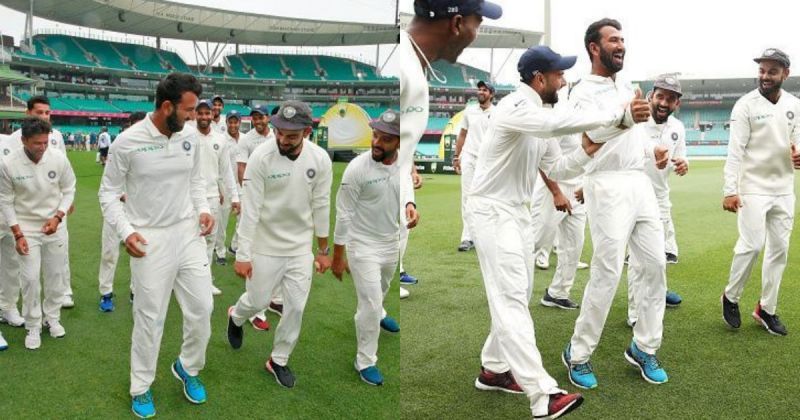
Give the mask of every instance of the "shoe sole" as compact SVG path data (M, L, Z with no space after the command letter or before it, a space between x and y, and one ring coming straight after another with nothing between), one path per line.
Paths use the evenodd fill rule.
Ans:
M252 327L256 330L259 331L269 331L269 328L264 328L258 327L254 324L251 322Z
M281 383L277 375L272 368L271 364L268 361L265 365L265 370L271 374L279 385L280 386L286 389L290 389L294 387L292 386L287 386Z
M145 416L138 413L135 410L131 409L132 413L138 418L143 418L143 419L147 418L151 418L155 416L156 414L155 412L152 414L148 416Z
M627 349L624 353L625 359L632 365L638 368L643 379L650 384L659 385L663 384L668 382L668 379L663 382L658 382L651 379L647 377L641 365L634 359L632 355L629 354Z
M733 329L739 329L741 325L741 320L738 326L735 326L728 322L724 315L724 296L725 295L721 296L720 301L722 303L723 307L723 313L722 318L724 323L729 327Z
M571 412L581 406L585 398L580 397L557 412L544 418L551 419L556 419L565 415Z
M784 334L781 334L770 329L767 324L756 312L752 313L752 316L756 322L760 323L770 334L777 336L784 336Z
M568 378L571 383L575 386L582 389L587 390L595 389L598 385L596 383L594 387L587 387L583 385L576 383L573 379L570 372L571 368L570 364L567 362L563 352L562 350L561 356L561 360L564 365L568 370Z
M511 390L507 388L495 386L488 385L481 383L477 377L474 384L476 389L483 391L497 391L512 394L524 394L524 391L517 391Z
M577 307L569 307L560 305L554 302L544 300L544 298L540 299L540 304L544 306L549 307L557 308L565 310L576 310L579 308Z
M186 386L185 382L178 373L175 368L174 362L171 366L171 370L175 378L179 380L181 382L182 386L182 390L185 397L188 401L194 404L200 405L206 402L206 400L200 401L195 400L190 397L186 391Z
M10 322L4 318L2 318L1 320L0 318L0 323L6 324L12 327L20 327L24 326L24 320L20 323L14 323Z
M682 303L672 304L666 303L665 306L671 308L675 308L680 306L681 304Z
M267 308L268 311L277 315L281 317L282 317L282 312L281 312L270 307Z
M400 281L401 286L402 285L411 286L409 285L414 285L418 284L418 281L414 282L408 282Z
M0 346L0 351L4 351L8 349L9 346L7 345L3 346Z

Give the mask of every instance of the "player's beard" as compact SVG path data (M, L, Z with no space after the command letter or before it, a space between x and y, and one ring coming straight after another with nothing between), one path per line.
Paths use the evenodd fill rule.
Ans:
M656 123L657 124L662 124L666 122L669 117L673 112L674 111L667 109L666 114L662 119L659 115L659 111L658 113L660 107L654 104L655 105L651 105L651 115Z
M278 145L279 155L287 157L292 160L296 159L300 152L298 150L302 145L302 141L296 145L286 149L282 148L279 140L276 141Z
M614 61L613 55L615 52L613 51L601 50L600 59L602 64L612 73L616 73L622 70L623 66L623 61L618 66ZM623 60L624 58L624 51L623 53Z
M782 81L778 81L774 82L773 83L771 87L767 88L762 87L762 83L760 79L758 85L758 89L762 96L769 96L774 94L780 90L782 86Z
M381 162L385 160L393 158L397 152L396 148L394 151L388 152L384 149L377 147L373 146L371 156L373 160L377 162ZM378 149L381 153L377 156L374 152Z
M172 133L180 132L184 127L185 121L182 121L178 118L177 109L173 109L173 112L167 117L166 122L168 130Z

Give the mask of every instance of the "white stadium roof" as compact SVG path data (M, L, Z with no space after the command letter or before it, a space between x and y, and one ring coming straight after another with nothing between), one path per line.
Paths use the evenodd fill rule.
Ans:
M543 36L543 32L493 26L489 24L487 24L488 20L484 20L479 29L477 38L468 48L495 48L526 49L533 46L539 45ZM407 13L400 13L401 28L406 29L414 15Z
M33 16L68 24L92 28L147 36L208 42L279 46L330 46L396 44L397 40L397 27L391 24L322 21L238 12L159 0L46 0L0 0L0 4L23 13L28 13L33 2Z

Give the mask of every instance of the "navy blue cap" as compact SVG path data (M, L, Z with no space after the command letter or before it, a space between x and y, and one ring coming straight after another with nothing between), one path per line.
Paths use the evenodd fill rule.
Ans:
M251 117L254 113L258 113L265 116L269 116L270 115L269 111L265 105L258 105L260 106L253 107L250 112Z
M200 99L196 105L195 110L199 109L201 106L205 106L209 108L210 109L212 108L212 104L210 100L206 99L202 99L201 101Z
M272 117L271 124L279 130L301 130L313 126L312 110L309 105L301 101L288 100L282 103L277 114Z
M230 110L226 115L226 121L232 118L236 118L240 120L241 120L241 114L239 111L235 110Z
M459 15L466 16L476 14L491 19L499 19L502 15L502 7L494 3L482 0L423 0L414 2L415 13L417 16L434 19Z
M224 106L224 99L219 95L215 95L211 100L212 102L218 100L222 102Z
M555 52L547 46L535 46L526 50L520 58L518 65L518 70L523 80L530 80L533 73L537 71L542 73L551 71L566 70L574 66L577 60L577 56L562 56Z
M493 94L495 93L495 87L491 84L481 80L477 82L476 87L481 88L479 87L484 87L488 90Z

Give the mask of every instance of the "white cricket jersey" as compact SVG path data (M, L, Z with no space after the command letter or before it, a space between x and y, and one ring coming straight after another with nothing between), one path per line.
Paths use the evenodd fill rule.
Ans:
M237 162L238 150L238 140L230 135L226 130L224 134L225 139L229 149L229 154L230 166L234 177L235 185L238 194L241 195L241 187L238 182L238 166ZM240 138L244 135L240 134Z
M40 232L46 221L54 216L59 210L66 214L74 199L76 180L73 170L65 154L55 148L46 150L38 163L32 162L23 149L19 148L3 158L0 167L0 208L9 227L19 224L23 232ZM64 225L60 223L59 230Z
M259 134L254 127L251 131L240 137L236 151L236 159L237 163L247 163L249 158L258 146L265 143L275 143L276 141L274 130L268 128L268 132L266 136Z
M238 190L234 178L233 171L230 165L230 145L224 135L217 132L211 127L207 136L198 130L198 144L201 154L201 166L206 185L206 198L219 198L221 193L225 197L231 197L231 202L239 202Z
M582 149L582 134L576 133L557 137L557 142L562 154L567 155L574 153L577 149ZM559 180L557 182L559 186L566 186L574 188L580 188L583 183L583 176L581 175L571 178Z
M223 134L227 132L227 125L225 120L224 115L221 115L219 121L216 122L212 120L211 123L212 130L219 132L221 134Z
M400 105L401 119L400 136L401 140L398 161L401 179L401 189L405 191L411 189L411 194L404 193L404 196L413 196L413 185L411 181L411 174L414 163L414 155L417 145L427 128L429 113L429 90L428 81L410 37L406 31L400 30L399 54L400 58Z
M580 148L568 156L562 156L559 145L550 137L586 131L598 127L618 124L625 112L622 107L599 112L593 111L574 112L572 107L544 108L540 96L530 87L523 84L500 101L493 112L488 129L485 133L478 157L470 195L488 197L513 205L522 205L530 203L539 168L550 178L556 180L574 177L583 172L583 166L592 159Z
M329 234L330 196L332 181L332 163L326 151L308 140L304 140L302 151L294 162L280 153L276 142L268 142L257 148L249 160L244 175L242 190L242 214L237 232L239 239L236 261L252 261L254 254L278 257L287 257L304 255L310 252L314 236L327 238Z
M110 147L111 143L111 137L109 133L105 132L102 132L98 137L98 148L106 148Z
M653 145L660 145L666 147L668 150L669 161L664 169L658 169L653 161L649 160L644 164L645 172L650 179L657 197L668 197L670 190L668 180L670 172L674 169L674 165L671 160L675 158L680 158L686 160L685 130L683 123L676 118L670 115L664 124L657 124L651 116L646 123L641 124L648 137Z
M19 139L16 139L8 135L4 135L0 134L0 159L11 154L14 151L20 148L21 143Z
M63 134L53 127L48 137L49 141L48 147L54 147L66 154L66 149ZM10 138L17 140L20 148L22 147L21 129L19 129L10 134Z
M338 245L351 245L355 243L368 246L381 244L392 245L399 245L400 224L399 217L401 202L406 201L400 198L400 179L397 172L399 168L396 161L390 165L375 161L369 152L365 152L351 161L345 169L336 199L336 224L334 234L334 243Z
M123 132L111 146L101 183L99 196L104 218L123 240L132 234L140 227L155 228L168 227L189 219L195 219L197 214L210 212L206 197L206 184L201 169L197 130L189 126L184 126L183 130L168 137L159 132L152 121L152 113L148 113L147 117ZM118 198L127 193L126 203L121 203Z
M467 134L462 148L461 153L467 153L477 158L479 152L483 134L488 126L492 112L495 107L491 103L488 108L484 110L479 105L469 106L465 109L459 130L467 130Z
M724 170L724 195L728 196L741 194L786 195L794 193L794 171L791 159L791 145L794 144L800 151L800 127L797 122L800 117L800 99L782 89L777 103L773 104L756 89L745 95L736 102L731 115L728 153Z
M625 126L630 128L621 128L617 125L591 130L586 133L591 140L597 143L606 143L594 156L593 160L587 167L587 174L608 171L643 170L645 158L652 155L652 145L642 130L635 130L640 124L631 127L633 122L629 117L631 113L626 113L626 121ZM590 74L574 86L570 94L570 100L578 109L587 110L610 110L625 106L634 98L635 93L631 85L619 78L613 79Z

